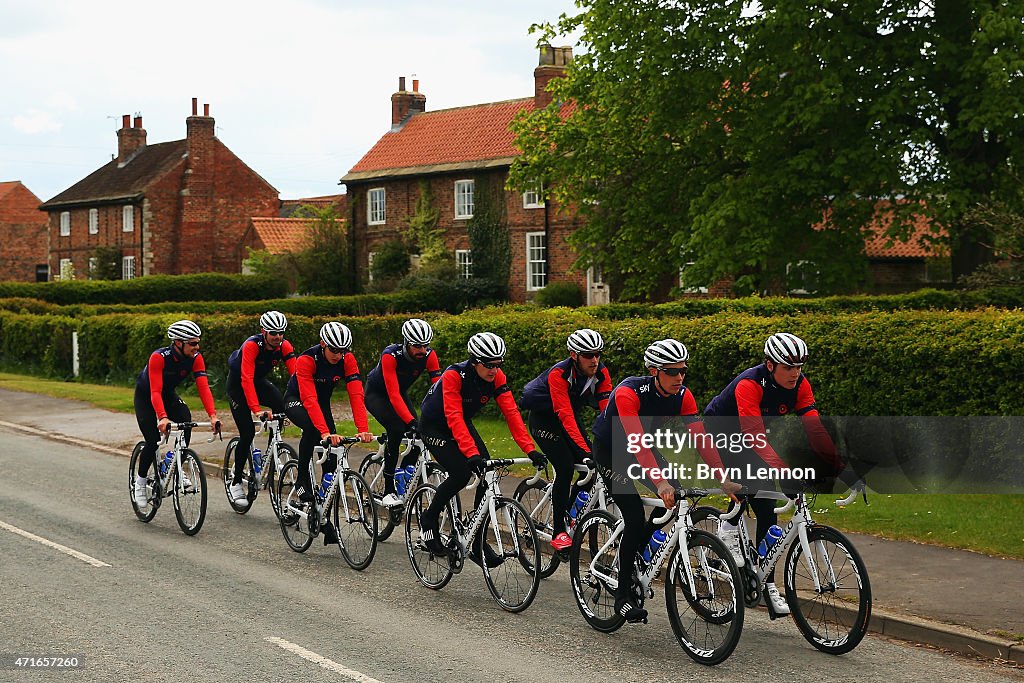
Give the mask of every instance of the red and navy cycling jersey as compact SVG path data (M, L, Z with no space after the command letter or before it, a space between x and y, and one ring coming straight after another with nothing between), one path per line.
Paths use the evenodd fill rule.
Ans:
M805 431L814 450L830 462L839 462L835 446L821 422L810 383L801 372L794 389L786 389L776 383L765 365L761 364L746 370L739 375L718 395L709 402L704 411L706 417L715 418L709 424L716 431L750 434L754 436L765 435L763 417L795 414L801 417ZM765 439L757 439L754 450L770 467L785 468L785 464Z
M258 412L260 403L253 383L263 380L279 362L284 362L289 375L294 375L296 354L291 343L285 338L277 348L272 349L267 345L265 336L261 333L250 337L230 355L228 362L229 368L235 376L239 378L248 406L252 412Z
M570 357L556 364L529 382L524 389L519 405L522 409L555 414L577 447L589 454L590 449L577 424L577 417L584 405L588 405L602 411L606 408L612 389L612 385L609 370L600 362L594 377L583 377L576 372L574 360Z
M377 395L386 395L399 418L407 423L413 419L403 399L409 387L424 373L428 375L431 384L436 383L442 374L439 365L436 352L431 348L427 348L425 357L416 361L408 358L404 352L402 343L396 343L385 348L377 365L368 373L365 392Z
M137 377L136 387L148 393L158 418L162 419L166 417L163 396L172 391L182 382L190 376L194 377L200 398L208 414L215 413L213 398L209 388L208 375L201 352L192 357L179 354L172 346L158 348L151 355L147 364Z
M705 430L698 417L698 407L692 392L683 386L678 394L663 396L657 389L655 375L628 377L615 387L605 408L598 416L593 426L594 438L604 443L625 446L628 436L652 431L671 418L681 417L690 434L703 434ZM662 480L655 456L650 449L642 446L638 440L639 451L635 455L637 462L649 471L649 478L656 483ZM702 440L698 440L700 454L707 464L719 471L724 467L716 448ZM623 440L621 444L613 440L613 433Z
M440 381L432 385L421 405L421 424L426 432L434 432L446 439L454 439L464 455L468 458L478 454L478 449L466 425L493 397L504 415L514 440L525 453L532 451L534 446L517 407L503 371L498 369L493 383L480 378L469 360L449 366L442 375Z
M335 387L344 379L349 396L354 421L359 432L369 432L362 382L355 355L347 351L338 363L332 364L326 359L325 350L318 344L305 351L297 357L295 374L290 378L286 391L288 395L299 397L313 424L321 434L329 433L320 403L329 403Z

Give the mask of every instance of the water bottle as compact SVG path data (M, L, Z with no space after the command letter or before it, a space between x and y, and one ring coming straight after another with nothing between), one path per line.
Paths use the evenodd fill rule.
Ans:
M762 539L758 547L758 553L761 558L765 557L769 551L783 536L783 530L777 525L772 525L769 529L764 539Z
M258 447L253 447L252 451L253 463L256 474L262 471L262 453Z
M408 474L404 468L398 468L394 474L394 478L397 494L402 497L405 493L408 479Z
M323 480L320 495L321 493L321 497L325 497L327 494L333 482L334 476L334 472L325 472L323 476Z
M173 460L173 451L168 451L165 456L162 460L160 464L160 471L161 475L165 475Z
M416 465L407 465L404 470L405 474L404 481L405 487L407 488L413 477L416 473Z
M581 510L583 510L589 500L589 494L585 491L580 490L578 493L569 511L569 515L571 519L575 520Z
M662 529L656 529L653 533L648 543L642 551L641 556L645 563L650 563L656 552L660 549L667 539L667 535Z

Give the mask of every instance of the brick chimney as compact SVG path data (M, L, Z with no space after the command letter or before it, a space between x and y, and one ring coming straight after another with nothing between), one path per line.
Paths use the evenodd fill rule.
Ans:
M188 160L182 192L182 222L178 240L176 272L181 273L211 271L216 242L214 219L214 187L216 142L215 137L215 120L209 114L209 104L204 104L203 116L198 115L198 98L192 98L192 115L186 118L186 151Z
M134 119L134 127L132 127L129 114L125 114L122 118L122 128L117 131L118 143L118 166L123 166L140 150L146 147L146 131L142 128L142 116L137 113Z
M572 61L572 46L562 47L554 47L546 43L540 45L539 66L534 70L535 86L535 108L540 109L545 108L552 100L552 95L547 90L547 85L552 79L564 76L568 66Z
M406 80L404 76L399 78L398 92L392 94L391 98L392 104L392 130L399 130L413 114L420 113L426 110L426 96L418 92L419 81L414 78L412 91L406 91Z

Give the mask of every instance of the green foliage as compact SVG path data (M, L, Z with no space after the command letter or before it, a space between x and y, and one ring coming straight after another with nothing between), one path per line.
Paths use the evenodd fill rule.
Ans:
M865 277L862 227L869 224L876 199L903 197L889 232L897 238L909 234L914 212L936 219L951 232L957 274L973 264L968 243L977 238L961 219L969 206L996 199L1020 207L1024 200L1014 178L1024 159L1024 68L1021 3L943 0L928 4L881 0L836 8L823 0L789 0L757 4L699 0L659 3L579 1L580 14L540 28L545 40L576 33L583 45L564 79L552 80L553 100L575 104L559 112L558 105L522 114L513 125L522 154L513 165L509 183L521 188L541 177L557 205L577 207L587 224L571 237L583 268L595 264L621 283L626 297L644 298L688 260L687 277L699 284L735 276L738 293L772 291L783 283L786 263L803 259L822 264L818 288L825 293L848 291ZM826 215L833 230L814 230Z
M298 290L302 293L316 295L337 295L350 294L357 291L351 256L351 245L344 221L339 216L334 205L320 208L306 204L298 208L292 217L310 219L310 227L306 244L302 251L294 255Z
M248 257L243 260L243 269L256 275L269 277L287 282L289 286L289 291L293 291L296 285L298 275L295 255L288 252L276 255L265 249L255 250L248 248Z
M410 271L410 259L408 249L403 241L395 239L383 243L377 247L370 269L373 290L382 292L394 290L396 283Z
M474 274L478 277L491 281L504 297L507 292L511 259L510 243L506 209L501 182L493 175L479 176L475 181L473 215L468 224L468 234L472 253Z
M537 304L547 307L562 306L575 308L583 305L583 293L580 287L573 283L561 281L547 283L547 286L537 292L534 299Z
M440 212L434 204L434 200L430 184L425 180L421 180L418 185L419 192L413 214L408 220L407 238L410 244L420 255L420 267L431 267L437 264L445 264L451 261L451 255L445 243L445 230L438 227Z
M963 281L970 287L986 287L1004 285L1019 285L1024 282L1024 212L1013 210L1003 203L977 205L965 213L964 222L974 227L976 231L989 236L991 242L990 246L1002 261L985 265Z
M122 277L122 269L121 265L122 253L120 246L99 246L93 252L92 258L95 258L95 266L89 275L90 279L99 280L120 280Z
M286 295L286 283L274 278L213 273L190 275L161 275L147 276L124 281L59 281L40 283L0 282L0 300L10 298L31 298L62 305L73 304L126 304L135 305L165 302L218 301L244 301Z

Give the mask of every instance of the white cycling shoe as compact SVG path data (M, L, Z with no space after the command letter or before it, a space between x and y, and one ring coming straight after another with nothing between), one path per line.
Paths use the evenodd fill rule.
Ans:
M728 529L723 525L718 532L718 537L726 546L732 555L737 567L743 567L745 563L744 555L740 546L740 539L738 529Z
M388 508L400 506L403 504L403 500L394 493L387 493L381 500L381 505Z
M147 506L149 502L148 497L147 482L146 478L137 477L133 490L133 498L137 507L142 508Z
M241 483L235 483L230 486L229 491L232 501L237 504L245 504L247 501L247 494Z
M791 611L784 597L780 592L775 583L767 583L765 587L765 600L766 604L770 603L772 609L776 615L789 615Z

